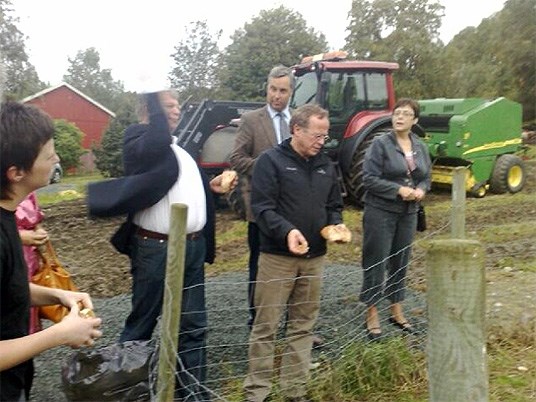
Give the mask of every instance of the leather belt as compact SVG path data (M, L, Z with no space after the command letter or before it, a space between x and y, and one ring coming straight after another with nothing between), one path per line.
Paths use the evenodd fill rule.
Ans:
M140 236L157 240L167 241L168 239L168 235L166 234L161 233L148 230L140 227L136 227L136 229L135 233ZM186 239L189 240L196 240L201 237L202 233L202 231L198 231L186 235Z
M202 231L198 231L196 232L190 233L186 235L186 239L189 240L196 240L200 238L202 236L203 232Z

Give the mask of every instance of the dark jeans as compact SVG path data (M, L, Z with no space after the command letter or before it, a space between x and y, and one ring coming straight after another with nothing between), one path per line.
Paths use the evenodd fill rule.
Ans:
M395 213L379 209L369 205L365 205L363 219L363 247L362 251L363 285L359 299L368 306L377 305L384 295L392 303L398 303L404 300L405 288L405 276L411 253L411 245L416 229L416 213ZM387 278L384 285L384 278L387 273Z
M209 400L204 393L200 391L198 383L203 384L206 377L206 350L207 318L205 302L204 269L204 262L206 250L205 239L202 237L195 240L186 240L186 250L184 282L181 317L180 321L179 352L180 361L177 365L178 377L177 375L176 396L183 398L195 395L192 401ZM132 240L131 247L131 271L133 280L132 299L132 309L119 340L121 342L132 340L146 340L151 339L154 328L161 313L163 297L167 254L167 242L142 237L135 235Z
M258 267L258 261L260 253L260 232L257 224L253 222L248 222L248 243L250 252L249 261L249 276L248 291L249 313L248 325L251 330L256 314L254 303L255 282L257 277Z

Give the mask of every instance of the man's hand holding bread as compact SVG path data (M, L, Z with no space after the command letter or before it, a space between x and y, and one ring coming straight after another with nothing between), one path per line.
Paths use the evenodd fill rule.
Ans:
M236 171L232 170L225 170L219 175L213 178L210 182L210 186L212 191L220 194L224 194L232 190L238 183L238 175Z
M320 233L328 242L339 243L347 243L351 242L352 236L350 231L343 223L336 225L328 225L323 228Z

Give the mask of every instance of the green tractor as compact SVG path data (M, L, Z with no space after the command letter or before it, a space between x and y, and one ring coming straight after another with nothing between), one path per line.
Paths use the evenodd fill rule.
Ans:
M499 194L508 192L515 193L522 189L526 180L526 169L523 161L516 153L522 149L522 109L520 104L501 97L493 100L475 98L459 99L441 99L419 100L421 112L418 124L424 131L424 140L427 144L433 161L432 180L434 185L452 185L453 169L462 165L468 169L465 184L468 194L480 198L485 196L489 190Z

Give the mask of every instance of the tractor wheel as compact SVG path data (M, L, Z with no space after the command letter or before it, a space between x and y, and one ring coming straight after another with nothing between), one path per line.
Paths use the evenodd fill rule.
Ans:
M470 190L469 194L473 197L478 198L482 198L487 194L487 190L488 190L485 184L477 184Z
M365 191L363 184L363 164L366 151L371 144L374 138L390 131L390 128L383 127L371 132L358 147L353 155L349 171L345 173L345 181L349 198L353 204L360 208L364 206L363 199Z
M491 190L495 193L500 194L508 192L515 193L522 189L526 180L526 171L524 163L518 156L510 154L506 154L499 157L496 162L493 171L490 183Z
M246 209L242 194L241 188L243 183L241 178L239 176L239 182L235 188L226 194L226 199L230 209L233 210L240 219L245 220L246 218Z

